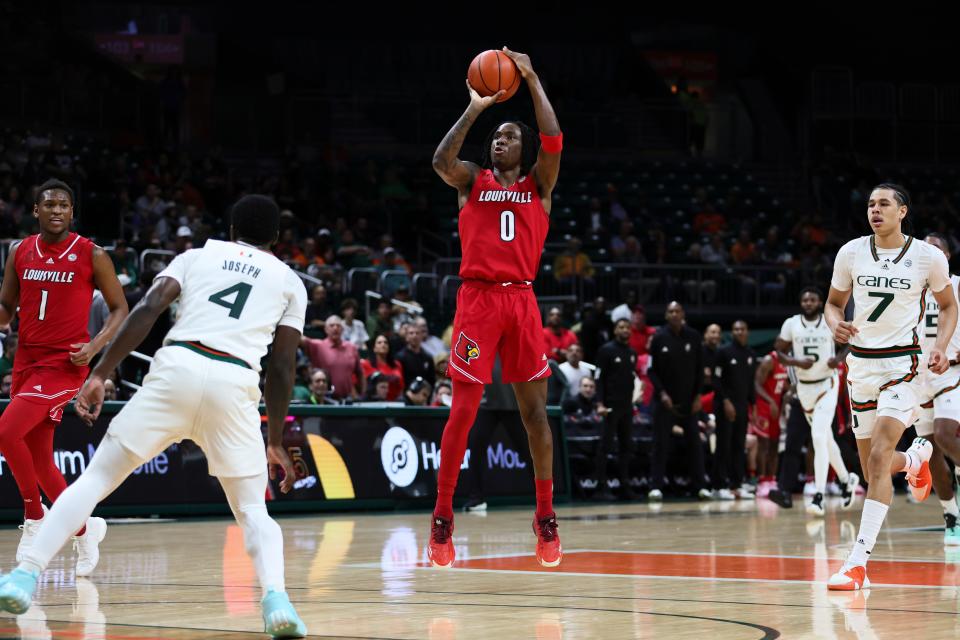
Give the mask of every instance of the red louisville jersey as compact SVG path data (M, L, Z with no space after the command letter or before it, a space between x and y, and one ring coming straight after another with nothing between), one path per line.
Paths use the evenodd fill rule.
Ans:
M789 383L787 370L780 361L776 351L771 351L770 354L773 360L774 364L773 368L764 381L763 387L768 396L772 398L779 408L781 404L782 396Z
M497 282L535 281L544 244L549 228L549 217L544 209L532 176L521 177L509 189L501 186L490 169L483 169L478 175L472 187L469 199L459 213L459 226L462 254L460 278Z
M52 356L76 350L70 344L89 342L88 322L94 287L92 256L94 244L86 238L72 232L66 239L54 245L46 245L39 235L31 236L22 241L15 251L15 266L19 282L19 322L20 348L28 353L41 353Z

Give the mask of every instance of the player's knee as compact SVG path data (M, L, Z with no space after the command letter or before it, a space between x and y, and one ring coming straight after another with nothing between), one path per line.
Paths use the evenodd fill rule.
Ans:
M521 418L528 431L534 431L539 432L545 430L549 431L549 425L545 408L539 406L521 410Z
M877 477L888 470L890 466L893 453L893 448L887 448L886 446L878 445L878 443L874 442L868 457L867 463L872 477Z

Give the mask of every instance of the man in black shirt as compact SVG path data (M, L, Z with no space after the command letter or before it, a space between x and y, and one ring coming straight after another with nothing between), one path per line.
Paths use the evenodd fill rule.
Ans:
M405 339L407 345L397 354L396 359L402 366L404 380L408 384L419 376L423 378L432 388L435 382L435 369L432 357L428 355L422 347L422 341L426 335L423 328L411 323L407 328Z
M752 349L748 346L749 330L746 321L738 320L732 326L733 342L719 350L715 376L721 387L722 403L714 402L717 408L717 438L713 482L720 500L731 500L738 496L742 498L754 498L753 492L743 484L746 468L745 445L749 405L753 404L755 399L754 380L757 358Z
M618 467L621 485L622 497L629 499L636 497L629 485L629 468L632 457L632 431L634 374L637 357L636 352L629 347L630 321L622 318L614 325L614 340L607 342L597 351L597 397L599 404L598 413L606 414L603 437L597 452L596 465L598 477L598 497L602 499L613 499L607 484L607 456L612 447L614 435L618 437L619 445Z
M657 330L650 343L651 364L647 373L654 387L654 396L657 400L654 421L655 437L651 467L651 490L648 494L649 500L662 500L662 490L665 472L670 453L673 425L679 425L682 429L689 462L691 486L701 499L711 499L711 492L704 487L704 460L699 428L695 416L701 409L700 395L704 376L700 333L685 325L685 311L675 300L666 307L666 325Z

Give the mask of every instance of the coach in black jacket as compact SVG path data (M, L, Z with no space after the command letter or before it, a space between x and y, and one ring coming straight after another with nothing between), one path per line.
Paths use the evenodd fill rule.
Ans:
M748 345L749 330L746 321L738 320L732 326L733 342L719 349L716 373L722 392L722 404L715 402L717 417L717 439L713 480L720 499L730 499L733 491L743 498L753 498L752 492L743 483L746 470L745 443L749 406L755 402L754 377L757 364L756 354Z
M618 466L621 485L621 496L628 499L636 496L629 485L629 468L633 451L632 432L634 375L638 354L628 345L631 329L629 320L621 319L614 325L614 340L609 341L598 349L596 358L597 376L597 399L600 406L598 412L606 416L602 441L597 451L596 466L598 477L597 496L602 499L614 498L607 487L607 454L611 450L615 433L619 442Z
M692 488L700 498L708 499L711 495L704 488L705 473L702 444L695 414L700 411L700 398L704 377L701 337L699 332L685 325L685 311L675 300L666 307L666 325L657 330L650 343L651 363L647 373L653 385L657 402L654 419L654 445L651 464L651 490L647 497L652 500L661 500L665 470L670 454L673 425L679 425L683 430Z

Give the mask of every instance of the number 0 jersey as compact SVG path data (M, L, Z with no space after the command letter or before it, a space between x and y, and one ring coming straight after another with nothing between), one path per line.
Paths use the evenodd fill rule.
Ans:
M784 323L779 334L780 338L791 343L793 356L799 359L807 358L815 361L809 369L794 368L797 378L802 381L809 382L832 377L835 371L828 366L827 361L835 355L835 347L833 335L822 314L813 322L806 321L801 313L787 319Z
M460 274L460 278L497 282L535 281L544 244L549 228L549 217L544 208L532 176L522 176L509 189L501 186L490 169L484 169L476 176L468 201L460 211L458 224L462 251Z
M853 323L859 331L850 341L852 355L862 357L887 357L920 354L920 325L930 292L940 292L950 283L946 258L940 250L927 243L908 236L903 247L895 249L876 248L874 236L870 235L847 242L837 253L831 285L835 289L845 291L852 289L855 308Z
M76 350L69 345L89 342L88 325L90 308L95 287L93 275L93 244L90 240L72 232L62 241L54 245L46 245L39 234L24 239L16 248L15 265L19 286L19 329L21 349L39 360L44 360L49 356L55 358Z
M299 277L285 264L271 254L244 243L208 240L202 249L192 249L178 256L157 277L171 277L180 283L181 293L177 319L164 342L200 342L206 347L227 353L244 361L256 371L260 371L260 361L267 352L278 325L288 326L302 332L304 328L307 299L305 288Z

